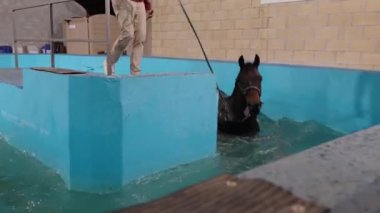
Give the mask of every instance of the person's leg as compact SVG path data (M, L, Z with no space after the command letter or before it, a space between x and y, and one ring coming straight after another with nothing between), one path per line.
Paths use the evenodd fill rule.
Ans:
M145 7L143 2L138 2L140 3L136 3L136 16L134 22L135 32L135 36L132 48L131 60L131 64L130 69L132 75L136 75L140 73L141 67L141 60L143 56L143 51L144 49L143 44L146 38L146 14Z
M119 23L121 27L121 32L117 39L114 43L110 53L110 62L113 67L120 57L127 46L131 45L134 39L134 24L133 19L135 15L135 8L132 1L128 0L112 0L112 5L115 13L117 17Z

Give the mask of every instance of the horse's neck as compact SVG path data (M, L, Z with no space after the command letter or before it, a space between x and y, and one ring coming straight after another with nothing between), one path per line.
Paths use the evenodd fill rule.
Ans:
M230 111L236 115L238 115L242 114L246 107L246 101L244 95L235 87L233 92L231 96L229 98L229 105Z

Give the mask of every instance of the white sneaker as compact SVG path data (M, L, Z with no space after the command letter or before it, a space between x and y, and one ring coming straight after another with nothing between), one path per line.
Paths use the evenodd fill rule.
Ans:
M136 76L140 75L140 68L139 67L132 64L130 66L130 73L132 76Z
M136 76L140 75L140 71L132 71L130 72L132 76Z
M103 63L104 74L107 75L107 61L106 59ZM115 65L112 65L111 68L111 74L114 75L115 73Z

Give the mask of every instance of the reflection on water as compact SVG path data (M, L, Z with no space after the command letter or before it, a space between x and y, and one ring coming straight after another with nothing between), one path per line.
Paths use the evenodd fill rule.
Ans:
M218 138L218 149L223 165L223 170L234 174L242 172L257 166L304 150L344 135L314 121L298 122L285 118L276 121L271 120L265 116L261 115L259 118L260 121L261 131L256 137L238 137L220 134Z
M314 121L302 122L297 122L287 118L277 121L273 121L261 114L260 118L261 132L255 137L238 137L220 134L218 138L218 156L206 159L140 179L126 186L120 192L104 195L92 194L68 191L59 176L52 170L45 167L33 158L11 147L0 138L0 212L102 212L120 208L151 200L170 193L182 188L224 173L236 174L247 170L301 151L343 135Z

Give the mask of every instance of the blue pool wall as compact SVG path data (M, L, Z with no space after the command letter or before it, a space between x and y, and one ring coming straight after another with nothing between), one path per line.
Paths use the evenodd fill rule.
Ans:
M59 173L70 189L91 192L103 192L116 190L132 180L179 165L216 155L216 136L217 98L215 77L209 73L177 73L136 77L123 76L107 77L98 74L88 75L59 75L51 73L33 71L26 68L23 71L23 87L19 88L9 84L0 84L0 133L13 146L31 153L42 162ZM32 66L43 66L40 63Z
M23 89L11 85L0 83L0 134L11 144L21 150L26 151L39 159L48 166L56 169L57 171L68 184L70 181L70 150L68 142L70 136L69 113L68 103L69 97L69 79L61 76L48 73L24 71L23 75L24 81Z
M272 118L277 119L284 117L289 117L294 119L303 121L308 120L315 120L336 130L346 133L350 133L370 127L380 123L380 100L377 93L380 91L380 73L374 71L326 68L299 66L273 65L269 65L262 68L266 81L265 90L265 109Z
M377 91L380 91L380 73L373 71L319 67L261 64L260 69L263 76L263 113L276 120L284 117L288 117L300 121L315 120L344 133L351 133L380 123L380 101L377 97ZM145 57L142 63L142 69L145 74L194 72L209 73L208 67L204 60L197 60L151 57ZM91 56L57 55L57 67L74 69L91 72L102 73L104 56ZM238 70L237 58L236 61L211 61L219 85L226 93L231 93ZM50 55L20 55L20 67L30 67L50 64ZM129 57L123 57L116 66L117 74L127 74L129 65ZM14 57L10 55L1 55L0 65L6 67L14 67ZM253 53L251 59L246 57L246 61L253 61Z

